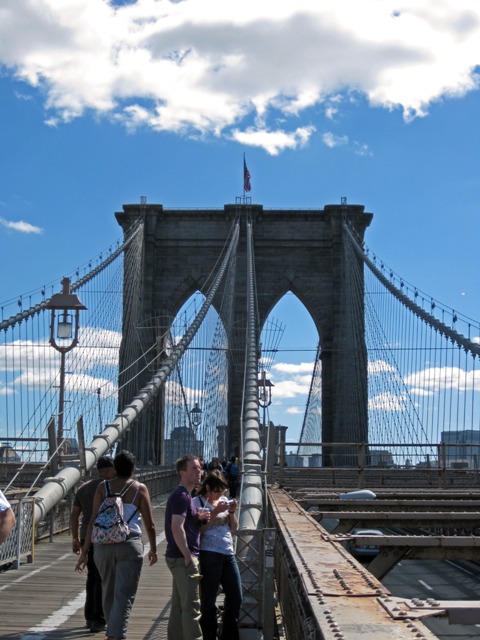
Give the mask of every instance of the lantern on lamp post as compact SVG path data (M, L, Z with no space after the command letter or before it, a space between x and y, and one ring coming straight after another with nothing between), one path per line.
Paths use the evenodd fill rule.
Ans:
M195 402L194 407L191 409L190 414L191 423L195 429L199 426L202 420L202 411L200 407L199 406L198 402Z
M198 403L199 402L195 402L194 407L190 411L189 419L191 427L193 431L195 444L195 449L197 453L201 453L198 451L199 447L199 442L197 436L197 427L201 424L202 420L202 411Z
M264 370L261 372L261 376L258 381L258 398L259 404L264 410L264 426L265 424L265 409L272 404L272 390L273 384L270 380L266 378L266 373Z
M70 292L70 278L65 277L62 281L62 293L54 294L47 303L46 308L51 310L50 333L49 344L60 353L60 377L57 434L57 447L63 442L64 420L65 388L65 355L78 344L79 322L79 311L87 309L80 301L76 295Z
M263 429L261 429L261 439L265 460L267 459L267 454L270 449L270 445L269 441L270 437L270 427L267 431L266 409L272 404L272 387L275 386L267 377L265 370L263 370L258 381L258 404L263 410Z
M273 383L268 379L267 379L265 370L262 370L260 378L258 380L258 400L259 406L263 408L263 430L262 428L263 436L263 448L268 450L268 439L269 431L267 431L266 418L266 408L272 404L272 391Z

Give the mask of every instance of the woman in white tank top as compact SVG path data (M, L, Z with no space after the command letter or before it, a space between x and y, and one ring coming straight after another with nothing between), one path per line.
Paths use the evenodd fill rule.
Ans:
M137 590L143 563L142 523L151 547L148 554L150 566L157 563L156 536L149 493L145 485L132 479L135 469L135 457L129 451L122 451L114 458L114 466L118 476L109 482L110 492L115 495L122 493L124 520L128 523L130 534L124 542L109 544L95 544L95 561L102 580L102 592L103 608L107 623L107 634L105 640L125 640L127 627ZM88 559L88 553L91 543L91 531L96 516L108 490L104 482L98 486L95 496L91 519L76 570L80 572L84 570Z

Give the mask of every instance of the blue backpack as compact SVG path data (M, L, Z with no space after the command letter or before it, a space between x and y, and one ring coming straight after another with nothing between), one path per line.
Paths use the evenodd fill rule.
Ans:
M102 502L92 528L91 539L93 543L100 544L110 544L124 542L127 538L130 532L128 523L131 519L124 521L123 497L134 482L128 483L119 494L112 494L109 482L104 480L105 492L105 497Z

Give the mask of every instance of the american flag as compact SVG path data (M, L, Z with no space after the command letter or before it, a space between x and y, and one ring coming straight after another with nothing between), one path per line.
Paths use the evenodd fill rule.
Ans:
M251 185L250 180L251 176L246 164L245 157L244 159L244 191L246 192L250 192L251 190Z

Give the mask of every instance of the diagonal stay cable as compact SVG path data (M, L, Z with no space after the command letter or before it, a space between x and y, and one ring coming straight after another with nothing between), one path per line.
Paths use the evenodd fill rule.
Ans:
M455 343L463 348L475 356L480 356L480 346L446 325L432 315L428 313L412 301L387 279L381 272L365 254L352 234L349 228L345 224L344 228L350 237L354 250L385 287L403 304L422 320L429 325L433 327L441 334L449 338Z
M130 244L143 227L143 224L139 224L132 231L121 246L99 265L79 280L72 284L70 288L72 293L77 290L87 282L96 276L115 260ZM4 321L0 322L0 331L5 330L39 313L46 308L50 301L49 298L15 315Z

